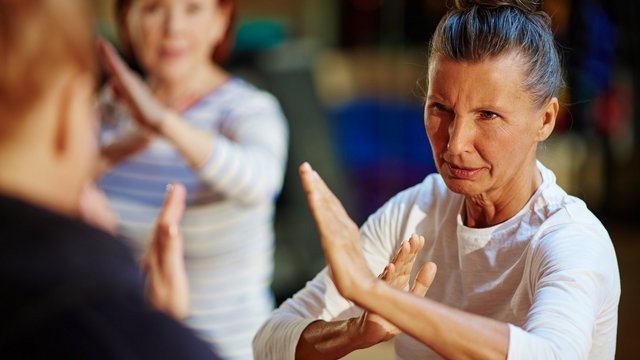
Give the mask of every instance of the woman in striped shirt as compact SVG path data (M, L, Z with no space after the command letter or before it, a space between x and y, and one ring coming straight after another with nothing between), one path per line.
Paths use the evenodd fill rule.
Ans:
M272 277L274 240L273 227L274 201L281 188L285 166L288 132L286 122L274 97L227 73L218 64L227 51L234 6L232 0L117 0L116 16L124 49L139 63L146 76L143 80L130 70L106 41L101 43L100 50L111 79L110 89L104 92L100 103L107 109L102 128L103 162L100 166L106 173L99 183L119 216L119 230L130 242L134 250L141 256L168 183L179 180L188 190L187 208L182 224L185 241L185 257L190 286L191 313L186 322L214 346L223 357L230 359L251 359L251 339L274 305L269 285Z

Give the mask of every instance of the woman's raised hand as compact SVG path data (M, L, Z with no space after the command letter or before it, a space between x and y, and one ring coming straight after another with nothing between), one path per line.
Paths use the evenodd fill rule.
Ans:
M308 163L303 163L299 170L307 199L321 236L322 245L332 278L340 294L360 305L370 290L379 283L379 279L390 286L408 291L423 298L435 277L436 265L430 261L421 267L412 286L410 286L410 276L417 255L424 245L424 237L413 234L408 241L403 241L397 253L378 278L371 272L365 260L360 241L360 233L356 224L351 220L342 204ZM367 311L359 319L360 332L365 343L373 344L390 339L401 331L397 327L378 315Z
M416 257L424 245L424 237L413 234L408 241L403 241L395 256L380 275L379 278L389 285L399 289L409 291L417 296L424 297L434 278L436 273L436 265L431 262L424 264L419 271L411 287L410 278ZM360 331L366 341L373 344L390 339L401 332L397 327L382 317L366 310L359 319Z
M149 88L141 78L129 68L109 42L101 38L98 44L100 56L108 74L116 96L123 101L128 107L136 121L145 129L158 134L162 123L171 112L156 99Z
M170 186L156 224L152 239L147 248L142 260L142 268L146 278L146 295L151 304L157 309L179 320L184 319L188 314L190 302L189 297L189 288L184 259L184 243L179 224L185 211L186 189L182 184L175 183Z
M323 250L335 284L339 292L346 298L358 303L358 296L366 293L366 289L374 285L376 278L367 265L360 244L360 232L357 225L353 222L340 202L320 177L311 167L308 163L303 163L299 169L303 187L306 193L308 202L320 234Z
M299 170L304 190L320 234L323 248L335 285L342 295L351 300L358 302L358 297L366 294L366 290L375 284L377 279L367 265L360 243L360 233L356 224L351 220L343 206L317 173L311 167L308 163L303 163ZM417 254L422 248L424 244L424 237L413 235L409 240L404 242L396 255L379 278L391 285L402 289L409 290L409 276ZM416 280L417 282L412 290L424 294L431 282L435 273L435 264L427 264L420 272Z

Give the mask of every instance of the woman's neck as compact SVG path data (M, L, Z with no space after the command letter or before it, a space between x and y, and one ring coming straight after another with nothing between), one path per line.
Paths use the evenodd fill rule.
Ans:
M465 198L463 213L463 223L467 226L473 228L484 228L496 225L508 220L514 216L526 205L542 183L543 179L535 161L529 175L523 176L518 180L511 182L497 191L498 194L485 193L475 196L470 196Z
M179 112L183 111L196 101L220 86L228 80L230 75L220 67L214 64L208 64L200 69L191 72L189 76L175 79L168 79L149 76L147 81L150 87L157 99L175 111Z

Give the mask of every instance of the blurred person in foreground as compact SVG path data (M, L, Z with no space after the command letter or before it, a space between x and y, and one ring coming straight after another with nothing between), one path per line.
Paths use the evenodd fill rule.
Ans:
M0 327L0 352L3 358L178 359L217 359L209 346L176 320L184 318L188 310L188 291L182 256L182 241L178 224L184 208L185 188L178 184L173 186L158 220L145 260L147 294L152 304L170 317L154 309L145 300L143 279L130 251L120 240L108 233L114 229L108 210L91 184L98 155L97 136L97 118L94 112L97 71L90 19L79 0L0 0L0 144L0 307L4 310Z
M555 182L555 175L536 160L536 147L552 133L559 107L557 96L562 82L560 62L546 13L539 11L540 1L458 0L440 23L432 39L428 58L429 68L424 121L439 173L427 176L423 182L396 195L367 220L360 230L349 218L343 207L308 163L299 168L310 206L318 226L328 265L315 279L273 313L254 339L254 353L258 359L332 359L395 337L395 352L398 359L613 359L615 354L617 318L620 286L616 256L608 232L582 201L565 193Z
M117 0L115 6L120 38L126 54L131 55L143 70L144 79L131 71L108 43L102 42L100 50L111 78L111 85L103 91L102 108L112 109L102 120L103 157L106 173L99 183L119 217L119 231L140 256L146 246L154 219L162 203L165 184L177 180L186 185L189 195L182 225L185 241L185 257L191 292L191 310L185 322L229 359L251 359L251 339L273 309L273 298L270 288L272 278L274 241L273 224L275 201L282 185L286 161L288 131L286 122L276 99L269 94L226 72L219 64L229 50L234 14L234 2L230 0Z

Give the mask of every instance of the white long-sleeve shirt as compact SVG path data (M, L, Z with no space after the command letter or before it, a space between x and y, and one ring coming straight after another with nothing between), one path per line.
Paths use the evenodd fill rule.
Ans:
M399 193L368 219L361 229L363 250L372 271L379 274L396 252L401 242L415 233L425 236L426 244L414 263L412 278L425 262L434 261L438 266L438 273L426 297L462 310L509 323L509 359L614 359L620 284L616 256L608 233L582 201L565 193L555 182L555 175L539 163L543 183L525 206L512 219L488 228L470 228L463 225L461 214L464 197L449 191L438 174L429 175L422 183ZM339 295L325 269L292 298L283 303L263 326L254 339L254 355L256 359L293 359L297 342L303 330L314 320L341 320L359 315L362 311ZM395 351L398 359L440 359L437 354L408 335L402 334L395 338Z

